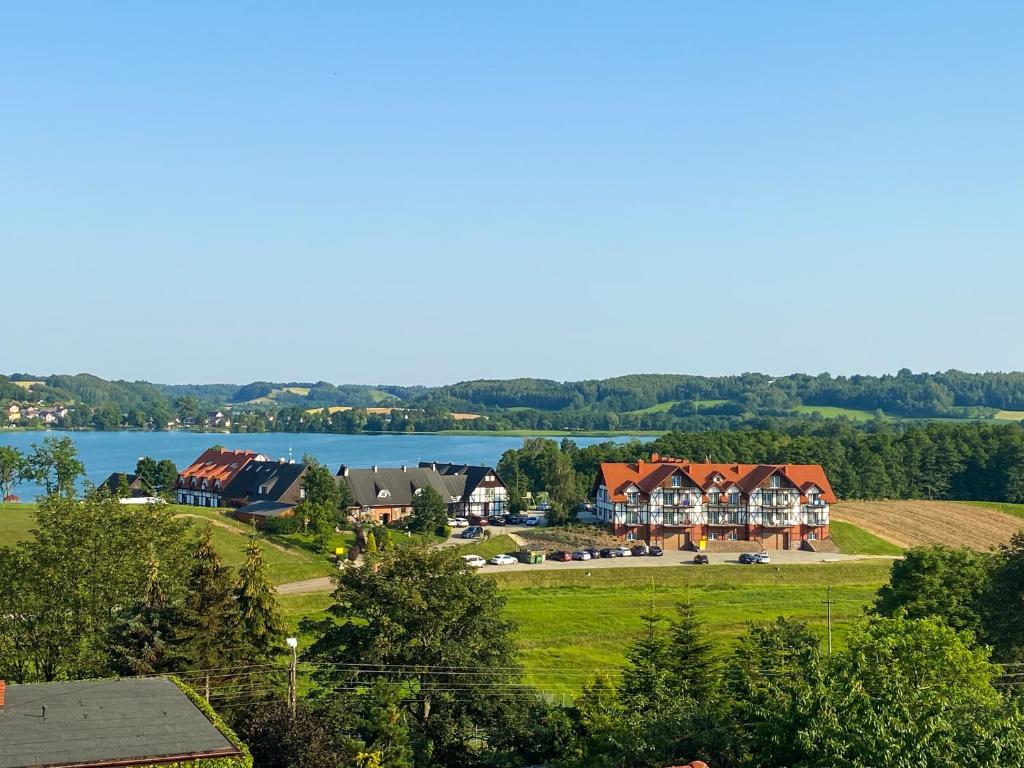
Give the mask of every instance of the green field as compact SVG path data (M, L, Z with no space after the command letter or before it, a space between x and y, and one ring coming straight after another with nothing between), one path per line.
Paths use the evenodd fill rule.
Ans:
M518 623L517 637L528 682L553 694L574 695L597 670L615 671L622 665L626 649L642 630L640 616L651 605L652 581L655 608L669 614L678 600L692 600L722 656L731 650L733 641L749 622L770 620L782 614L808 622L824 641L826 626L824 599L827 586L832 585L833 643L841 647L851 624L873 600L878 587L887 580L891 562L879 560L797 565L740 567L735 565L597 569L566 569L543 571L518 571L483 577L495 579L507 599L506 614ZM287 627L294 631L303 617L319 617L331 602L328 593L288 595L279 597ZM301 648L306 646L312 638L300 638Z
M1001 502L975 501L971 502L964 502L976 506L985 507L1000 512L1022 518L1024 518L1024 504L1017 504Z
M10 545L28 537L29 531L33 525L33 516L35 509L35 505L26 503L10 504L0 503L0 546Z
M904 552L900 547L850 523L832 520L829 527L831 537L842 552L846 554L861 555L886 555L899 556Z
M510 537L506 534L499 534L459 548L460 554L475 554L488 559L498 554L507 553L514 553L519 550L519 545Z
M655 404L646 408L625 412L625 414L632 415L639 415L668 412L678 401L674 400Z
M794 408L798 413L809 414L817 413L826 418L832 418L845 417L853 421L869 421L875 417L875 411L853 409L840 407L826 406L801 405Z

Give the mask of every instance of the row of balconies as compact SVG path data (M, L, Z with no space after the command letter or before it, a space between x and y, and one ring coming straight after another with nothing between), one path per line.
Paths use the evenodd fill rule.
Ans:
M637 525L652 523L665 526L679 526L684 527L704 524L722 526L755 524L770 527L790 527L798 525L827 525L829 521L827 509L805 509L795 515L761 514L757 512L738 511L718 512L712 511L705 515L699 513L682 515L670 513L662 514L660 520L652 520L658 513L654 512L626 510L623 521L621 513L614 516L617 521Z

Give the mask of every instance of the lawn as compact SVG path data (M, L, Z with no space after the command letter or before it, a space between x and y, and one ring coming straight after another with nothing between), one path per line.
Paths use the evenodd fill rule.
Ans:
M964 502L973 505L990 509L1024 519L1024 504L1017 504L1001 502L977 501L975 502Z
M488 539L484 539L474 543L460 547L458 551L461 554L475 554L488 559L498 554L507 553L513 553L519 550L519 546L508 534L493 535Z
M902 555L903 551L900 547L850 523L833 520L830 524L830 533L832 538L841 551L846 554L867 555Z
M638 415L658 413L663 413L668 411L679 401L673 400L655 404L646 408L629 411L625 414L634 415Z
M530 683L552 693L573 695L597 669L618 669L631 642L641 631L640 614L649 608L652 599L657 610L669 613L678 600L691 599L722 655L730 652L732 641L749 622L769 620L782 615L806 621L824 639L826 620L826 587L832 585L833 642L841 647L849 628L888 577L890 563L884 560L851 562L777 566L682 566L677 568L572 569L502 574L494 576L507 598L506 614L517 622L521 657Z
M0 503L0 546L10 545L27 538L30 530L34 524L35 505L28 503Z
M801 405L796 407L795 410L800 413L809 414L817 413L826 418L832 418L845 417L853 421L869 421L874 418L876 412L872 411L830 406Z

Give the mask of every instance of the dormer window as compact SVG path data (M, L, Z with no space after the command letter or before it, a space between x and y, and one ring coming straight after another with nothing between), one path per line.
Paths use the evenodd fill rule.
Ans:
M631 491L627 493L627 503L631 505L637 505L639 502L639 493L636 491Z
M777 474L773 474L769 479L769 488L782 488L782 477Z
M258 494L261 495L266 495L267 493L267 487L264 485L260 485L258 489Z
M390 498L391 495L389 489L381 489L378 494L378 498Z
M671 488L680 488L682 485L682 477L678 474L674 474L671 479Z

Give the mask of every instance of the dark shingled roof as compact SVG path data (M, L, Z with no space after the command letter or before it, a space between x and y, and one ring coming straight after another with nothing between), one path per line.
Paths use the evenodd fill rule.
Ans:
M340 478L347 482L356 504L360 506L411 506L416 490L432 486L447 503L463 499L466 487L466 477L459 475L443 475L431 469L417 468L390 468L364 469L348 468L348 475ZM382 491L388 492L384 496L380 495Z
M449 476L461 475L466 477L465 495L468 496L472 494L489 473L497 476L496 470L491 467L475 465L432 462L424 462L420 461L419 468L436 468L436 471L442 475ZM498 481L503 482L499 476Z
M230 480L220 494L226 499L236 499L248 501L257 501L261 500L295 502L299 501L297 489L294 492L295 498L282 498L308 468L307 464L276 461L253 461L248 463ZM265 493L258 493L261 486L265 489Z
M96 487L100 489L104 488L109 491L112 495L116 495L121 486L121 478L123 477L133 497L142 497L150 495L145 491L145 485L141 479L135 473L122 473L116 472L111 474L101 483Z
M281 515L285 512L294 509L296 505L287 503L263 500L253 502L237 509L234 514L241 515L251 515L263 517L276 517Z
M7 686L5 707L0 710L0 768L90 768L114 762L124 766L144 765L158 761L237 756L241 752L211 722L173 682L164 678L133 678L125 679L74 681Z

